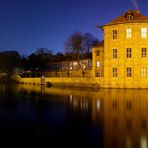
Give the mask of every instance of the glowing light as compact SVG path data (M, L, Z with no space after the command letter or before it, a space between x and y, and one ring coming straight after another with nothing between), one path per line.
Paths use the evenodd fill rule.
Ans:
M141 36L142 38L146 38L147 36L147 28L141 28Z
M147 140L146 136L141 136L140 147L141 148L148 148L147 144Z

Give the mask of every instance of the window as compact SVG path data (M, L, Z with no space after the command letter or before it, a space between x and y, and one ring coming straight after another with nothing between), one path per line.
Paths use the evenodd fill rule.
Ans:
M96 56L100 56L100 51L98 51L100 50L96 51Z
M101 71L97 72L96 73L96 77L102 77L102 75Z
M127 77L132 77L132 68L131 67L127 67Z
M131 35L132 31L131 28L127 28L129 29L126 29L126 38L131 38L132 34Z
M127 15L127 20L129 21L133 19L133 16L130 14Z
M113 58L117 58L117 49L113 49Z
M147 49L146 48L142 48L142 56L141 54L142 58L144 58L148 55L146 55L147 53Z
M146 77L147 75L147 68L146 67L142 67L141 70L141 77Z
M97 61L96 64L97 67L100 67L101 63L100 65L100 61Z
M127 48L127 58L131 58L131 51L132 49L131 48Z
M117 39L117 30L113 30L112 34L113 32L113 39Z
M113 72L112 70L113 74L113 77L117 77L117 68L113 68Z
M146 38L147 36L147 28L141 28L141 36L142 38Z

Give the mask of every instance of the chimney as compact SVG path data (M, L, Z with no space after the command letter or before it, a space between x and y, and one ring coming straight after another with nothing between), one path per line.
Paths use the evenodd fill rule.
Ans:
M137 13L140 14L140 10L136 10Z

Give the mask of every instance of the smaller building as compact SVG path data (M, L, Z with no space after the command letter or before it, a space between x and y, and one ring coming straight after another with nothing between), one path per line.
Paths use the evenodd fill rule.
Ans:
M104 75L104 41L101 42L96 46L92 49L92 53L93 63L92 69L93 75L93 77L103 77Z
M82 59L78 61L65 61L53 63L51 63L45 66L45 70L48 71L64 71L79 70L90 70L92 67L92 60L90 59Z

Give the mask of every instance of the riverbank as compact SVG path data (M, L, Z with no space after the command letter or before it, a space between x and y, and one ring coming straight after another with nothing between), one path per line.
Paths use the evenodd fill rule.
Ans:
M58 86L67 87L65 86L72 87L93 87L98 88L102 87L103 83L103 80L100 78L96 78L80 77L49 77L33 78L22 78L18 75L13 75L11 78L19 83L23 84L27 84L42 85L47 85Z

